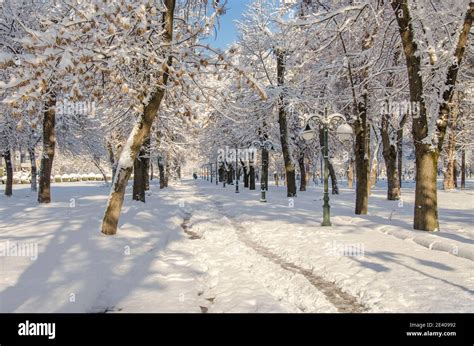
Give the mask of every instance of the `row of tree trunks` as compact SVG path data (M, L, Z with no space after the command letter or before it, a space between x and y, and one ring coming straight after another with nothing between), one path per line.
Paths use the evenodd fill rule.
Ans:
M13 178L13 166L11 156L11 152L10 150L6 150L3 155L4 156L6 169L7 177L4 194L7 196L12 196L13 190L12 192Z
M43 112L43 151L41 160L39 184L38 199L39 203L51 203L51 181L52 167L54 158L56 142L55 123L56 119L55 108L56 102L56 98L54 94L50 93Z
M284 161L287 190L287 197L296 197L296 180L295 167L292 160L288 138L288 130L286 108L286 102L284 92L281 92L279 97L278 112L278 119L281 145ZM285 54L282 50L278 49L275 51L277 58L277 80L279 88L283 88L285 75Z
M169 78L169 67L172 63L172 58L169 57L167 63L160 72L162 78L162 84L157 86L143 112L138 118L130 135L122 151L118 164L116 175L108 201L102 224L102 233L109 235L116 235L118 222L122 208L126 185L133 169L133 163L137 155L145 140L150 134L151 127L155 119L165 93L165 87ZM174 12L175 8L175 0L165 0L166 10L163 16L164 41L170 44L173 38Z

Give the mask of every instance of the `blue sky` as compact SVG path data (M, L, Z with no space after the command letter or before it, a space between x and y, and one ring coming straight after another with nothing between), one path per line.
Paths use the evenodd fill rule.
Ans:
M228 0L226 5L227 11L225 15L220 16L220 27L217 32L217 37L213 37L206 40L210 45L223 49L226 49L228 45L236 40L237 34L235 25L234 21L240 19L243 13L246 9L247 4L251 3L253 0Z

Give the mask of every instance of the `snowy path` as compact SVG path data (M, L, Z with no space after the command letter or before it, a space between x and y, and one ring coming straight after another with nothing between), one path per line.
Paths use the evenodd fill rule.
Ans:
M287 261L279 256L273 253L263 246L250 238L246 233L244 226L232 217L230 220L233 227L237 233L239 240L258 254L278 265L283 269L302 276L310 282L315 287L313 288L323 293L328 301L340 312L361 312L367 310L364 306L358 303L354 297L343 291L333 283L326 280L309 270L300 267ZM225 211L222 203L217 202L216 205L218 210L224 215Z
M411 232L407 226L410 211L401 208L394 213L389 201L378 200L378 191L374 192L375 205L370 216L357 217L352 214L352 192L344 191L340 196L331 196L333 228L321 228L320 190L311 189L291 201L285 197L284 188L272 187L267 204L258 203L258 191L243 190L235 195L232 185L225 188L201 181L185 181L166 190L159 190L155 184L147 197L147 204L132 202L127 194L119 231L115 237L102 236L98 231L108 189L97 183L58 184L53 188L55 202L47 206L38 206L27 188L17 189L13 199L0 198L0 243L37 243L39 253L36 261L26 257L0 256L0 312L35 312L342 312L376 311L393 312L474 312L474 261L445 252L431 250L408 238L404 240L384 233L381 227L389 227L400 232ZM472 250L470 210L452 202L459 220L445 225L446 233L429 237L461 241L467 252ZM340 253L341 249L362 249L362 253ZM447 204L440 215L454 215ZM410 204L410 195L405 190L406 205Z
M424 312L447 311L474 311L474 266L472 261L444 252L433 251L414 242L400 239L377 231L370 226L370 219L377 217L375 213L366 217L359 217L333 214L333 228L323 228L319 226L321 216L319 203L315 203L308 192L292 201L292 207L288 207L288 200L283 196L271 196L271 203L263 204L258 202L258 191L243 191L239 194L235 194L232 187L225 189L201 182L199 196L207 195L225 217L225 229L234 228L239 240L263 257L296 274L291 282L292 292L286 295L286 299L297 299L312 290L302 289L306 281L310 281L332 306L330 310L320 304L315 307L310 305L300 310L307 311L370 311L420 311ZM362 256L341 255L336 252L344 246L365 250ZM334 209L347 204L345 198L338 200L337 196L332 196ZM196 226L203 229L205 237L213 229ZM472 225L461 225L467 233ZM287 284L283 280L277 281L281 286ZM244 264L245 256L238 256ZM254 198L249 200L248 193ZM313 207L315 216L311 215Z

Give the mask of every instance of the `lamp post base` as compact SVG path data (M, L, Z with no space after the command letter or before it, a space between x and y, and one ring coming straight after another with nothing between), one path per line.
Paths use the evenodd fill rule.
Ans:
M263 188L261 191L261 195L260 202L267 202L266 197L266 192Z

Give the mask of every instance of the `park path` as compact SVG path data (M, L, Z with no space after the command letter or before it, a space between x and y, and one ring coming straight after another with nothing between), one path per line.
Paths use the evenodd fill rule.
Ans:
M333 282L318 275L311 270L302 267L283 258L251 238L247 233L245 227L240 220L227 213L223 203L209 195L205 194L195 187L191 187L189 191L190 195L184 199L189 200L194 199L192 208L184 208L182 229L190 240L197 240L196 247L200 249L201 256L211 248L222 248L220 255L224 255L225 260L212 258L208 252L205 260L210 267L214 266L221 267L220 274L224 271L233 271L232 267L243 267L247 269L245 274L249 280L263 285L268 293L284 306L292 306L296 312L364 312L369 310L357 298L344 290ZM206 225L206 230L218 236L207 237L201 233L202 227L193 227L193 224L202 224L202 218L194 223L193 218L199 218L203 212L210 213L210 223ZM212 305L220 299L217 294L208 292L207 296L212 296L209 306L201 307L203 312L212 311ZM225 255L226 249L231 250ZM234 290L239 290L237 285Z

